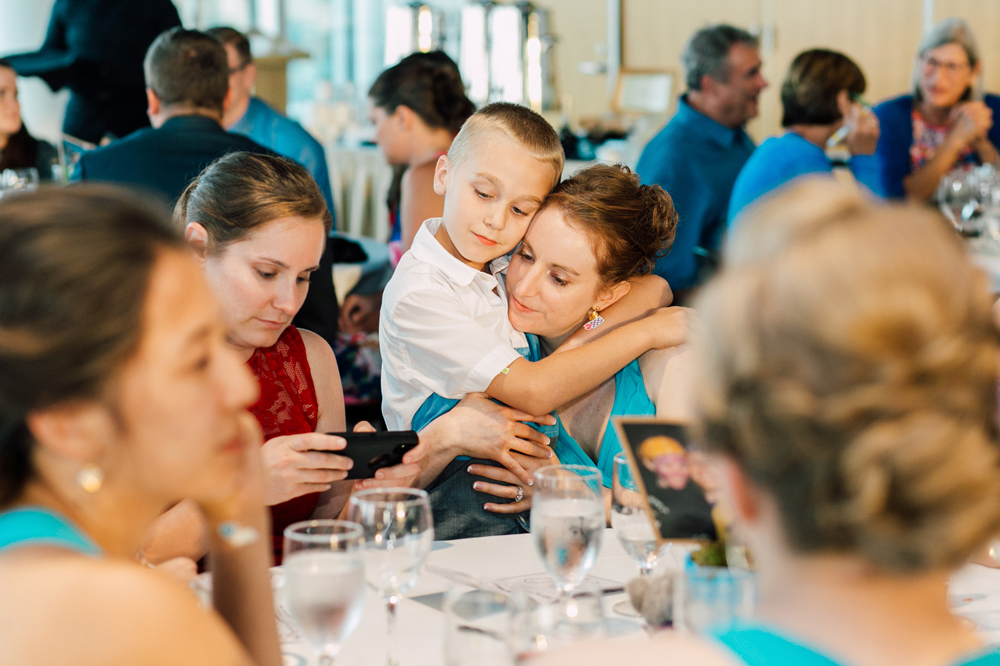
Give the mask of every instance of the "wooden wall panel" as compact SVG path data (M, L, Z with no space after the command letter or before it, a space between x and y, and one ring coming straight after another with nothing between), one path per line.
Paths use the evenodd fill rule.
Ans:
M845 0L765 0L764 22L774 26L773 50L765 54L765 71L771 83L762 105L762 123L767 134L780 132L780 84L792 59L802 50L819 47L828 48L843 52L857 62L868 80L867 100L874 103L909 90L916 47L922 33L922 0Z
M606 92L606 75L582 74L578 71L578 63L582 61L604 61L605 56L601 46L606 45L607 29L606 0L538 0L537 5L550 10L551 30L558 40L554 48L554 66L556 82L560 95L568 94L573 98L574 116L602 116L609 108Z
M1000 42L995 38L1000 32L1000 3L996 0L935 0L935 21L950 16L959 16L969 22L977 38L983 64L983 81L986 91L995 93L1000 92Z

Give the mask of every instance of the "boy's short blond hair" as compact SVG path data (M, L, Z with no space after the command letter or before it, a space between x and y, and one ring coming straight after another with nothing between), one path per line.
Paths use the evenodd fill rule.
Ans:
M526 107L506 102L498 102L487 105L471 116L463 125L448 151L448 158L451 165L456 165L466 158L482 143L485 136L492 132L498 132L515 142L534 158L551 166L554 172L553 186L561 180L564 164L564 154L557 132L542 116Z

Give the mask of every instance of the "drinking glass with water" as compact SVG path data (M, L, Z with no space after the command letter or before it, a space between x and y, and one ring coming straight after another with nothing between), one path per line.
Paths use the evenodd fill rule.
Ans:
M283 594L288 611L306 639L320 657L319 663L323 666L330 666L340 651L342 644L358 625L363 611L365 596L363 577L362 543L363 531L359 525L345 521L329 520L312 520L292 524L284 530L284 559L285 581Z
M661 551L648 510L639 491L625 453L620 451L613 459L613 472L611 522L615 534L623 548L638 566L640 576L649 575L654 570ZM640 615L627 600L614 605L615 611L624 615L636 617Z
M434 536L432 515L427 493L419 489L405 488L363 490L352 495L348 510L348 519L362 526L364 534L363 548L365 580L385 600L387 607L387 661L390 666L397 666L398 660L396 645L396 607L401 596L417 583L425 559L431 548Z
M580 465L556 465L543 468L534 473L535 486L530 517L532 539L546 569L562 596L567 596L583 581L596 561L601 545L606 524L604 504L601 492L602 484L601 474L597 469Z

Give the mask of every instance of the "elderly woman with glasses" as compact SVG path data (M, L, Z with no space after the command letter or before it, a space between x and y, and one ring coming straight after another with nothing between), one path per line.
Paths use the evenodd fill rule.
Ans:
M938 23L920 43L914 74L914 92L884 102L875 108L883 131L875 154L879 164L883 193L887 196L927 202L934 194L942 177L952 170L971 164L992 163L998 160L997 146L1000 141L1000 127L994 125L994 115L1000 111L1000 96L978 94L977 83L981 73L980 54L972 31L962 18L948 18Z

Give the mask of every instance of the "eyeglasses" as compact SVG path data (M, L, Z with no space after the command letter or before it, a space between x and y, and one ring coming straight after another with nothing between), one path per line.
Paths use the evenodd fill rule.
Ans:
M969 63L943 62L939 61L932 57L925 57L923 61L924 70L929 73L940 69L951 75L964 71L970 67Z

